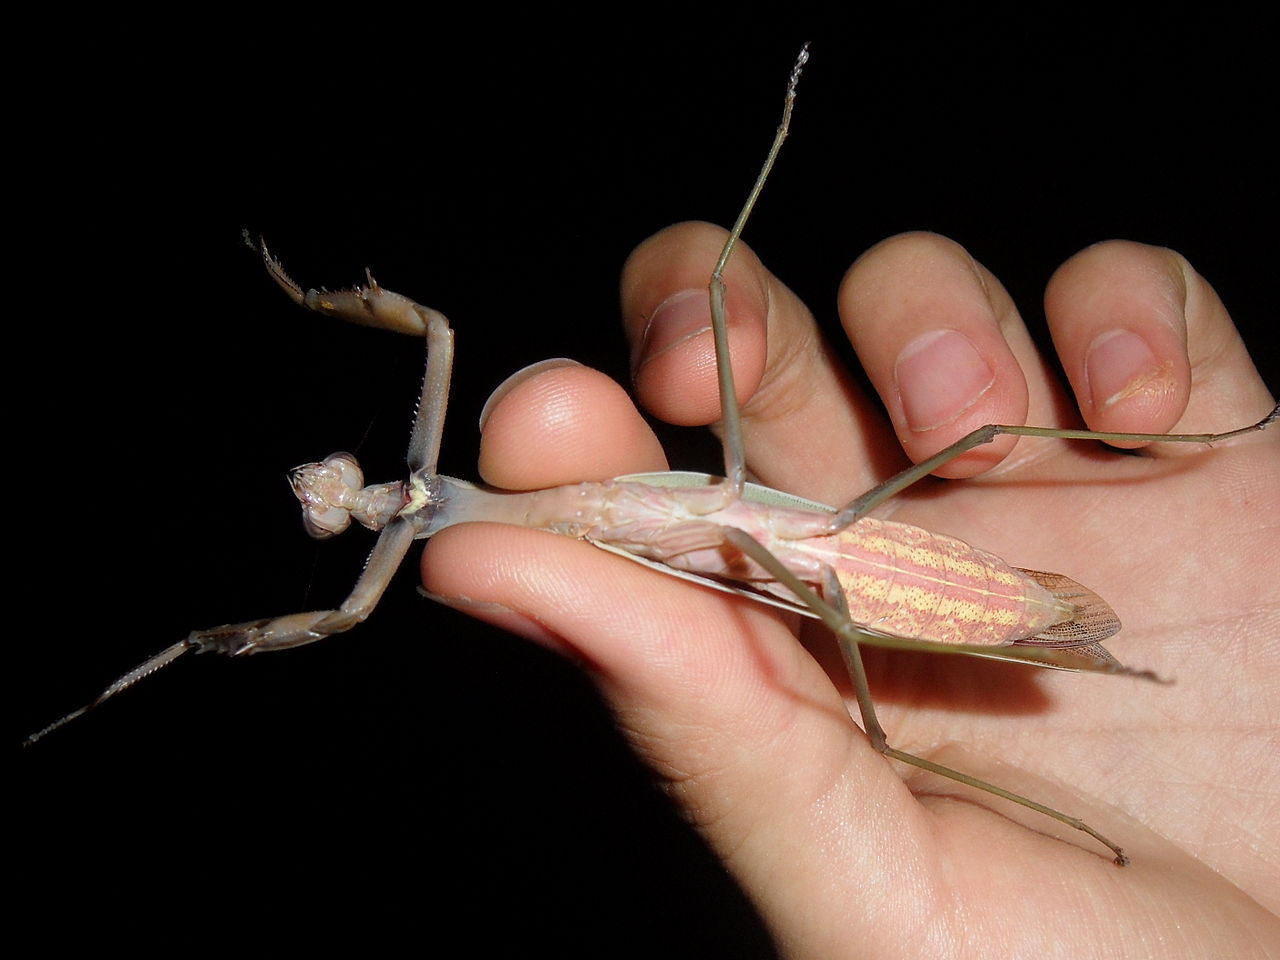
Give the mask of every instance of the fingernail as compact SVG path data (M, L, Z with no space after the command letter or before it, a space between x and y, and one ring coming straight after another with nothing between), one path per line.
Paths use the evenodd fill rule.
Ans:
M1151 349L1141 337L1127 329L1115 329L1099 335L1091 344L1086 355L1086 372L1090 396L1095 410L1099 410L1142 391L1161 378L1162 368Z
M654 310L632 354L632 371L633 375L654 358L683 342L711 328L709 295L706 289L687 289L671 295Z
M895 369L895 376L908 425L914 431L927 431L953 421L976 402L994 384L995 376L992 368L967 337L955 330L945 329L931 332L916 338L900 352Z
M517 386L549 370L583 365L569 358L552 358L532 364L512 374L497 387L486 401L480 414L479 425L482 432L494 407Z

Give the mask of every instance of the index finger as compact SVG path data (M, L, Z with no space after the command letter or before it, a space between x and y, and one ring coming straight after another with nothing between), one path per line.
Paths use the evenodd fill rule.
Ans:
M840 503L904 464L879 411L850 380L819 334L808 308L764 266L746 244L739 243L727 265L725 274L729 336L749 471L760 482L829 503ZM708 223L683 223L665 229L637 246L624 268L621 290L624 325L633 350L633 374L638 398L651 413L669 422L687 425L717 422L720 410L707 284L728 232Z

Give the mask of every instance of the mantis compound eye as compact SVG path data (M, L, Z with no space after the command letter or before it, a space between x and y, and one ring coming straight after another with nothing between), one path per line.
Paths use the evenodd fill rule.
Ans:
M303 464L290 472L290 482L292 489L302 504L304 526L310 536L319 539L326 539L340 533L349 526L351 519L350 509L363 486L363 473L353 455L343 452L330 455L324 462Z
M335 507L320 507L312 505L303 505L303 523L308 535L316 539L327 539L344 531L350 525L350 513L346 509Z

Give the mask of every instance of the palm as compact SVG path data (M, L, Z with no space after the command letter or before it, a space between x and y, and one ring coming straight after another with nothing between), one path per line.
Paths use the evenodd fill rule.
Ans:
M1265 571L1276 566L1280 444L1268 433L1182 456L1124 457L1085 443L1033 439L985 477L945 487L928 482L897 500L892 517L959 537L1021 565L1075 576L1113 603L1126 627L1109 646L1122 661L1178 680L1175 688L1108 676L1080 676L966 658L867 650L873 692L891 744L1009 788L1090 822L1123 844L1136 862L1121 872L1089 838L1023 808L883 760L850 721L836 690L845 684L828 637L806 627L804 649L775 612L662 577L579 544L531 533L458 527L433 540L425 562L431 590L504 605L512 615L481 607L478 614L575 653L595 672L634 742L755 899L786 948L797 952L916 956L923 941L959 952L965 943L1010 944L1009 953L1074 944L1081 954L1168 937L1172 916L1180 923L1170 951L1232 953L1232 938L1276 938L1275 918L1249 897L1265 901L1280 857L1273 834L1275 711L1266 700L1280 653L1265 643L1278 618ZM768 297L769 363L784 355L791 363L746 379L749 467L768 484L830 503L858 494L887 470L866 465L893 437L866 414L811 340L802 314L777 287ZM662 467L661 456L616 387L581 369L548 373L556 389L507 394L486 423L482 473L496 486L535 487ZM721 241L700 226L652 238L628 266L623 308L638 315L703 271L686 247L715 248ZM637 378L640 397L660 415L680 420L679 396L707 397L705 366L675 352ZM1233 427L1260 413L1264 392L1235 357L1228 382L1250 383L1252 397L1201 388L1207 408L1251 407L1223 422L1193 398L1189 428ZM1033 423L1062 408L1040 366L1023 350ZM735 289L750 289L761 268L744 253ZM798 449L827 449L821 471L786 454ZM764 368L762 320L754 354ZM875 351L855 342L865 362Z
M1193 870L1184 853L1259 896L1277 867L1275 844L1229 842L1228 838L1265 837L1278 784L1274 764L1258 764L1275 749L1274 714L1266 697L1280 668L1277 648L1263 642L1277 612L1265 582L1278 548L1275 530L1259 531L1258 516L1280 516L1280 492L1274 480L1249 487L1248 505L1205 511L1205 497L1222 496L1244 477L1280 477L1280 445L1248 441L1174 461L1125 456L1062 441L1021 441L1055 445L1051 453L1018 470L901 498L892 518L959 536L1021 565L1056 570L1077 577L1113 603L1127 627L1109 646L1127 663L1178 679L1175 688L1117 678L1071 675L956 657L865 651L881 718L893 743L1084 817L1124 844L1139 863L1120 882L1161 897L1211 937L1227 936L1221 904L1240 895L1211 870ZM1036 930L1057 940L1078 934L1088 943L1099 934L1072 919L1049 935L1043 918L1054 915L1061 893L1055 883L1065 872L1080 883L1072 848L1043 842L1044 833L1062 837L1071 847L1089 846L1088 839L1017 808L929 776L914 776L910 784L935 814L947 848L968 855L979 872L992 855L1009 858L1002 875L966 888L978 917L984 902L1004 905L986 917L1003 930ZM996 840L992 808L1027 827ZM1139 936L1143 924L1114 903L1114 922ZM1116 880L1101 869L1084 875L1114 898ZM1134 819L1106 819L1103 804L1133 811ZM836 683L844 686L837 660L830 658ZM965 796L974 806L935 798ZM1207 512L1218 518L1212 531L1205 531ZM816 685L807 695L822 704ZM858 883L843 893L855 898Z
M1246 442L1171 461L1122 456L1057 441L1026 441L1057 445L1050 458L993 480L972 480L941 497L905 502L893 517L957 535L1021 565L1057 570L1079 579L1113 603L1126 627L1108 646L1126 663L1176 680L1173 688L1123 679L1051 673L958 658L872 654L883 721L904 750L954 740L976 755L986 754L1069 785L1078 794L1131 810L1149 827L1227 877L1260 879L1274 873L1278 851L1223 842L1225 838L1265 834L1269 800L1280 794L1276 765L1257 762L1275 747L1274 710L1266 697L1280 673L1280 650L1265 641L1278 615L1265 570L1273 569L1279 545L1275 529L1259 529L1258 517L1280 517L1280 489L1274 481L1241 489L1240 478L1280 477L1280 444ZM1221 495L1235 500L1231 507L1206 505Z

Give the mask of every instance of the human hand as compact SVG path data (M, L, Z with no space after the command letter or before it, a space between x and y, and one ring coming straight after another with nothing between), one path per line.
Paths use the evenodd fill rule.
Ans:
M467 525L436 536L423 562L431 592L501 606L478 615L579 657L600 683L632 741L754 899L784 948L797 954L905 955L1050 949L1127 954L1159 942L1161 955L1239 955L1280 938L1273 885L1280 863L1274 820L1277 728L1274 572L1280 547L1280 435L1268 431L1218 446L1153 445L1134 458L1075 441L1004 438L949 465L965 483L926 482L888 505L893 518L961 537L1018 565L1063 572L1102 594L1127 626L1108 646L1124 663L1178 679L1173 688L1102 676L1076 676L957 657L865 650L874 695L891 743L1081 817L1123 845L1135 863L1119 871L1085 837L1022 808L887 761L872 750L841 702L848 687L828 636L806 626L801 641L777 613L663 577L579 543L506 527ZM893 238L861 257L840 289L841 317L893 424L864 400L821 343L807 310L743 248L734 254L727 275L731 335L750 469L762 483L837 505L987 422L1019 422L1141 432L1225 430L1257 420L1272 403L1214 292L1175 253L1124 243L1089 248L1064 266L1049 284L1046 309L1074 402L1036 351L1001 284L948 240L922 235ZM659 445L619 386L585 367L558 367L515 385L493 408L485 427L480 473L497 487L528 489L666 467ZM641 403L661 419L689 424L713 421L719 408L703 296L690 295L675 329L648 322L675 293L703 290L724 233L702 224L683 224L651 238L631 256L623 282L624 316L639 359L636 384ZM942 328L961 331L978 352L970 361L903 349ZM1124 336L1098 339L1113 328L1134 331L1148 351Z

